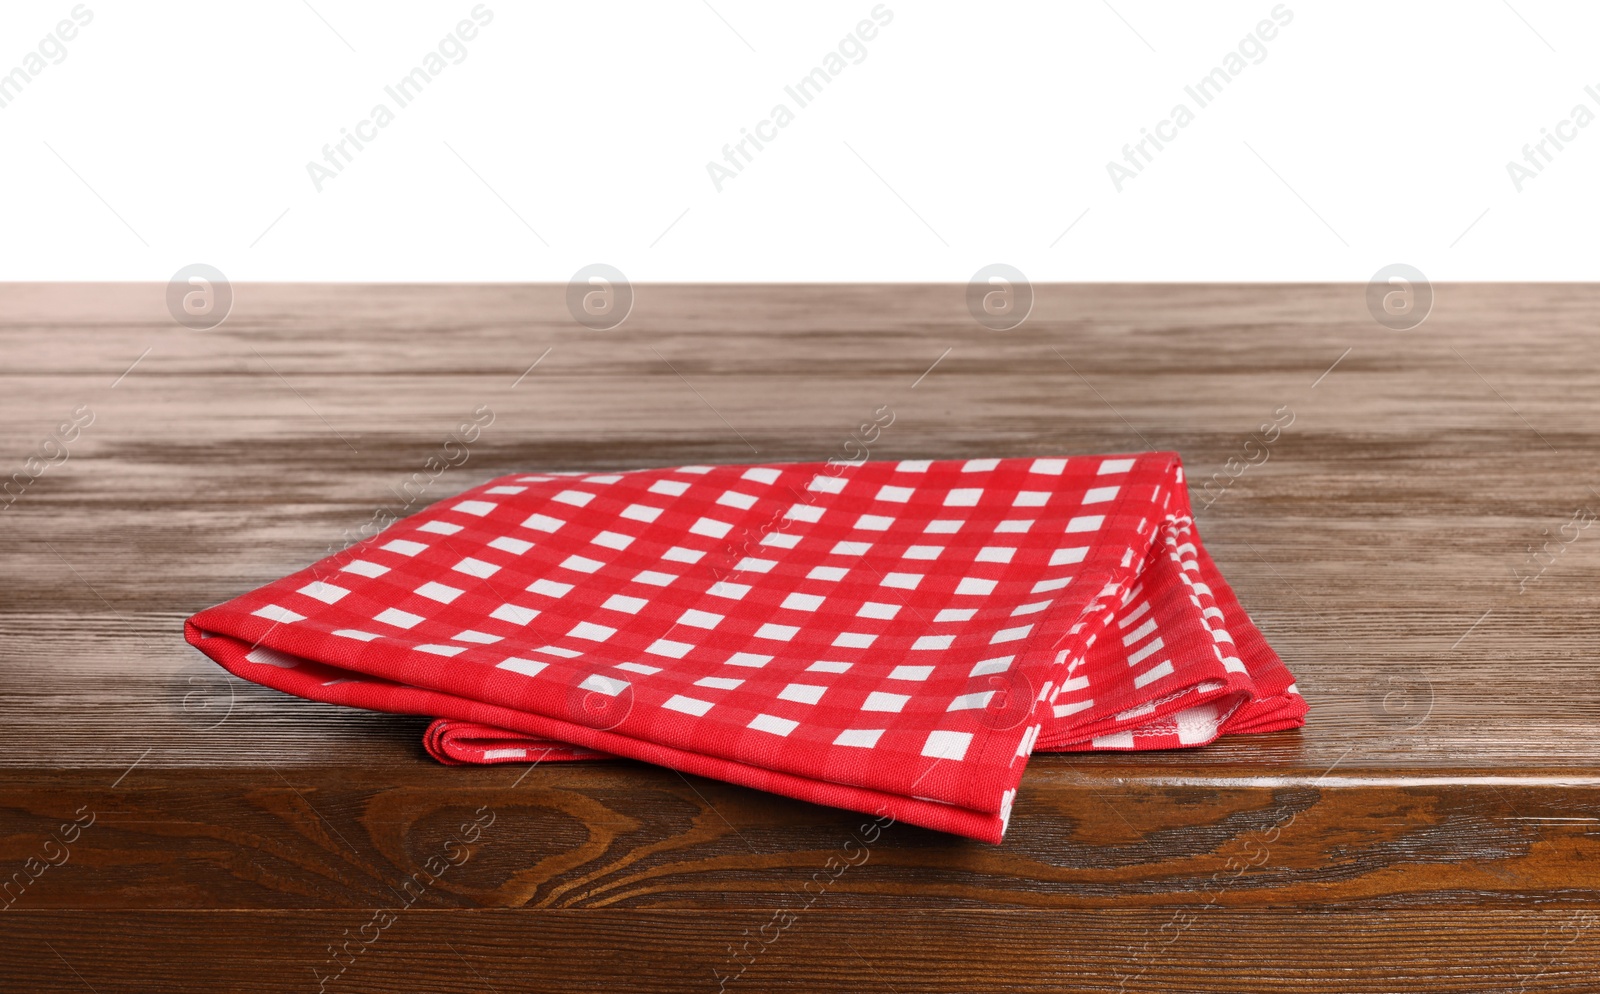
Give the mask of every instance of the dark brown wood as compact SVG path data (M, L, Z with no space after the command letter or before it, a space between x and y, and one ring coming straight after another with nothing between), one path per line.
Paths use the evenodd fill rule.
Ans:
M1600 959L1600 684L1594 679L1600 530L1572 525L1600 511L1600 369L1591 350L1600 286L1442 286L1425 325L1394 333L1369 317L1362 286L1044 286L1027 323L1006 333L979 328L953 286L645 286L622 328L590 332L567 315L561 286L240 286L228 322L205 333L177 326L157 285L0 285L0 483L22 471L28 483L0 517L0 885L22 873L0 905L0 975L28 990L275 990L310 985L334 944L382 909L411 905L347 974L325 989L713 989L736 941L761 952L733 988L1275 990L1294 980L1328 991L1590 990ZM837 879L828 870L861 817L633 763L475 769L436 766L419 749L422 720L317 706L232 680L181 641L184 616L306 564L388 509L462 418L486 405L496 416L466 463L427 485L428 502L510 471L828 458L882 404L896 412L874 458L1177 449L1191 476L1209 548L1312 702L1307 729L1165 753L1035 756L999 848L897 825ZM1284 407L1295 416L1268 459L1220 486L1254 429ZM52 465L51 439L76 410L95 416ZM805 902L827 887L774 943L744 937ZM490 814L495 822L463 850L461 826ZM443 853L471 855L424 885Z
M59 912L29 912L9 924L8 960L32 959L18 989L45 991L127 990L269 992L326 990L475 994L516 991L812 992L820 990L962 994L976 990L1222 994L1303 989L1331 994L1372 994L1379 991L1478 994L1487 991L1592 992L1599 961L1593 951L1596 915L1562 910L1480 909L1307 912L1213 908L1191 916L1147 909L1055 913L978 909L920 910L888 915L856 910L797 910L782 932L766 911L499 910L472 912L403 911L365 946L360 928L372 921L369 912L114 912L91 919ZM173 964L165 972L129 970L158 958Z

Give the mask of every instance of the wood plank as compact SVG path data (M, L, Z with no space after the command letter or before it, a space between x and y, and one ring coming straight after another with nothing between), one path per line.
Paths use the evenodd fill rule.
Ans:
M1590 994L1599 965L1593 911L1480 909L1300 912L1286 929L1283 910L1211 908L1191 915L1162 910L1051 912L960 909L893 914L818 907L796 897L788 914L768 912L575 910L454 912L411 910L374 918L372 911L304 912L23 913L9 920L0 966L19 989L39 992L134 991L228 992L232 994L289 990L470 992L681 991L1053 992L1062 990L1220 994L1299 987L1329 994L1369 994L1380 991L1475 994L1490 990Z
M30 857L62 863L18 879L0 901L17 909L269 908L356 908L388 901L432 858L461 859L423 903L433 907L777 907L854 841L872 855L830 890L834 903L865 908L1023 907L1077 909L1195 905L1398 908L1434 904L1517 906L1596 903L1600 896L1600 780L1592 772L1534 778L1519 786L1462 772L1398 784L1367 775L1251 786L1246 770L1196 783L1140 769L1132 758L1113 770L1054 761L1026 781L1007 840L998 848L906 825L865 832L862 816L634 763L464 769L433 766L420 757L399 768L285 767L227 770L232 786L191 769L138 768L113 790L108 777L67 770L48 777L0 776L0 866L18 872ZM76 819L87 825L47 855L43 843Z
M0 901L0 972L27 989L274 989L307 982L329 943L387 903L484 807L498 820L471 858L429 887L349 987L509 990L636 985L704 990L728 946L784 908L857 830L860 817L632 763L482 769L440 768L420 751L422 720L317 706L231 679L181 641L184 616L300 567L357 534L377 511L406 511L405 490L462 419L486 404L496 417L464 464L425 484L428 502L508 471L826 459L877 409L895 411L875 459L1177 449L1196 489L1221 494L1198 515L1209 548L1313 705L1304 731L1224 740L1200 751L1035 756L1000 848L898 825L738 982L757 988L1275 990L1294 980L1325 990L1590 990L1596 946L1588 924L1600 891L1600 688L1594 680L1600 530L1551 540L1574 515L1600 511L1600 373L1591 350L1600 286L1444 285L1425 325L1395 333L1371 320L1358 285L1041 285L1028 323L1004 333L978 327L956 286L643 286L626 325L595 333L570 320L561 286L242 285L227 323L203 333L173 323L159 286L0 284L0 483L85 404L95 421L0 514L0 884L25 867L76 813L94 813L69 855ZM1296 417L1263 464L1229 474L1254 428L1286 406ZM1197 916L1168 944L1175 914Z

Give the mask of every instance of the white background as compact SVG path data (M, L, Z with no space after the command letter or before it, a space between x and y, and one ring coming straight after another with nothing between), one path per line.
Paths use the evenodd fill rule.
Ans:
M1 112L0 280L167 280L181 266L202 261L238 280L565 281L586 263L606 262L638 280L967 280L980 266L1003 261L1040 280L1366 280L1383 264L1408 262L1435 279L1600 279L1595 241L1600 122L1589 126L1518 192L1505 167L1583 102L1599 114L1600 10L1545 0L1469 0L1461 3L1287 2L1293 22L1120 193L1105 166L1161 119L1273 9L1273 2L1162 4L1137 0L939 5L888 0L893 23L719 193L705 167L758 122L874 8L873 0L776 5L745 0L556 4L488 0L493 22L335 178L316 190L306 170L474 8L471 0L431 4L317 0L238 5L207 3L110 4L88 0L94 21ZM29 1L0 10L0 74L20 65L75 3Z

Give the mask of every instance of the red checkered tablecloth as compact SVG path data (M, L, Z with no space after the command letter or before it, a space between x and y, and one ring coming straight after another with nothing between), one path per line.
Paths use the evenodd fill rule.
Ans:
M1220 735L1300 726L1306 709L1289 673L1242 609L1199 542L1176 453L1126 455L683 467L586 474L524 473L495 479L398 522L374 538L187 620L187 639L237 676L313 700L436 717L426 748L443 762L497 763L629 757L815 802L873 813L994 843L1002 838L1027 758L1036 750L1145 749L1203 745Z

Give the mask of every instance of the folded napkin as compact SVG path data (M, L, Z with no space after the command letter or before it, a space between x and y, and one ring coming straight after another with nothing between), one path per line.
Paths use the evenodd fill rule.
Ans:
M507 475L437 504L338 554L187 620L186 639L239 677L313 700L438 718L425 735L427 751L445 763L527 762L628 757L815 802L876 814L993 843L1001 841L1026 761L1034 750L1145 749L1203 745L1220 735L1298 727L1307 709L1284 666L1246 615L1199 542L1176 453L1107 456L679 467L593 474Z

